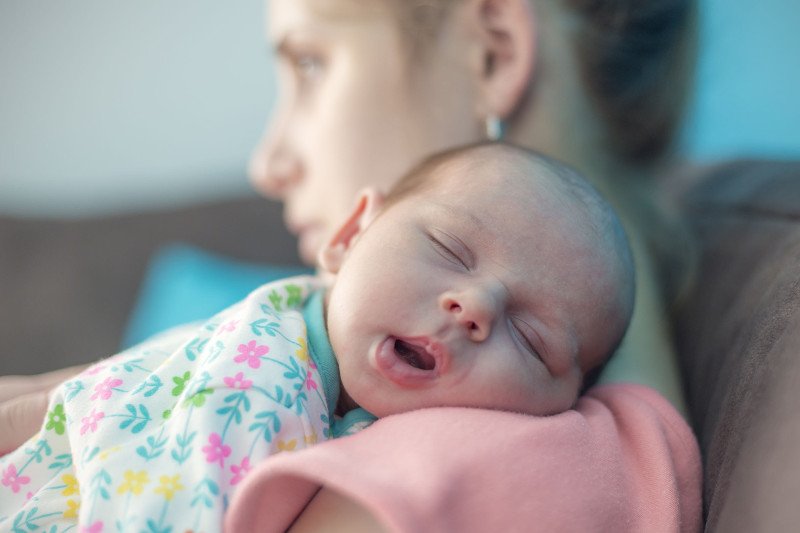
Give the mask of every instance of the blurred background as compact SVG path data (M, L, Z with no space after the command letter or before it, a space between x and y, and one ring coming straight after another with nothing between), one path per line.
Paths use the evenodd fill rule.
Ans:
M177 202L191 202L250 193L243 171L249 150L259 135L274 96L267 45L263 35L263 0L224 2L213 0L78 0L69 2L2 0L0 10L0 213L72 216L156 208Z
M247 160L275 101L274 66L264 37L263 0L69 0L1 0L0 5L0 343L0 374L31 373L94 360L176 324L207 318L271 278L298 272L294 242L281 223L280 207L251 193L245 171ZM704 163L733 158L800 159L800 11L795 0L701 0L701 31L697 86L682 140L682 150L691 158Z
M250 194L244 171L249 150L259 135L274 98L273 71L263 33L263 0L223 2L216 0L73 0L67 3L38 0L2 0L0 10L0 214L51 216L85 216L144 209ZM800 10L796 0L701 0L701 47L697 90L684 136L685 152L695 158L706 160L739 156L800 157Z

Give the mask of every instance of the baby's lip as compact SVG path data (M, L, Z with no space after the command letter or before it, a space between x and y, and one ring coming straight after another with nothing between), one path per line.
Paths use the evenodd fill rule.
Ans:
M398 337L390 336L378 345L375 355L375 362L377 367L385 376L399 385L405 387L421 386L441 376L445 370L449 359L447 347L442 343L427 337Z

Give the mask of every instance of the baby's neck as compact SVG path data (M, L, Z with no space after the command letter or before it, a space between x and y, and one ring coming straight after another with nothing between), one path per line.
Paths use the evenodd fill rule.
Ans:
M348 394L340 380L340 392L336 407L334 413L339 416L344 416L348 412L354 409L359 408L359 406Z

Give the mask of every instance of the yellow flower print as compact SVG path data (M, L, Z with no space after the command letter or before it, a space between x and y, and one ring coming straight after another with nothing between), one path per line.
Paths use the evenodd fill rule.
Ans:
M120 495L129 492L138 495L142 493L144 486L150 481L146 471L141 469L138 473L128 469L124 474L124 482L118 487L117 491Z
M70 496L74 494L79 494L79 487L77 479L73 475L69 474L64 474L61 479L67 485L62 492L62 495L66 496Z
M170 502L176 492L185 488L184 486L180 484L179 479L180 475L173 476L159 476L160 486L153 491L158 494L163 494L165 499Z
M296 357L304 362L308 361L309 356L308 351L307 343L305 337L298 337L297 341L300 346L295 352Z
M63 516L65 518L73 518L78 519L78 512L80 507L80 503L73 500L67 500L67 505L68 509L64 511Z
M279 451L293 451L296 447L297 443L297 439L293 439L287 442L280 439L277 444Z
M120 451L121 447L119 446L114 446L103 451L99 454L99 458L103 461L107 460L109 456L113 453Z
M305 443L310 445L318 442L318 436L316 432L313 432L309 435L305 435L304 438Z

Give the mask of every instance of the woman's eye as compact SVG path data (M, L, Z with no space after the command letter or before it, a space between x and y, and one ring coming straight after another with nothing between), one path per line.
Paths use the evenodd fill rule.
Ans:
M434 248L440 255L450 262L458 266L468 269L467 264L454 252L440 241L432 236L428 236Z
M295 60L295 69L300 79L311 81L318 79L322 72L323 66L321 58L313 55L298 55Z

